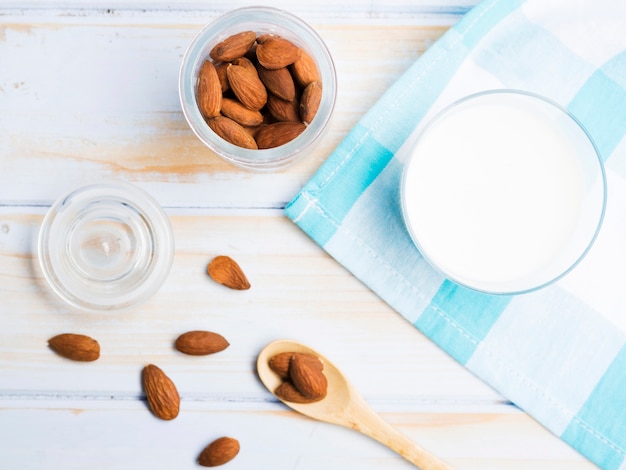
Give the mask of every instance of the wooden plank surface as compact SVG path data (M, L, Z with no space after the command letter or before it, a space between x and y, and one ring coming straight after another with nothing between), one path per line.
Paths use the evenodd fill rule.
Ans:
M319 25L316 29L326 42L335 60L338 79L338 96L332 126L321 144L309 158L287 172L260 175L244 174L213 156L191 132L180 110L177 88L178 69L187 45L201 27L202 23L178 24L152 17L109 17L93 19L46 17L7 17L0 29L0 56L4 59L0 72L0 106L12 112L0 114L0 141L3 171L14 176L0 187L0 202L7 204L50 204L66 188L86 179L121 178L137 183L154 194L165 207L228 207L237 206L280 207L291 198L360 117L393 82L430 44L446 30L448 26L376 25ZM23 50L37 50L37 60L24 60ZM380 59L374 61L361 59L364 55ZM245 184L244 192L233 181Z
M203 446L218 436L231 435L241 440L242 452L226 469L399 469L412 467L395 454L355 432L312 421L287 410L265 390L255 374L254 361L262 346L278 338L300 339L335 361L375 409L395 426L460 469L585 469L594 467L446 355L359 282L285 218L281 210L364 113L405 70L476 1L332 2L320 0L294 8L324 37L336 63L339 89L335 115L325 140L308 159L281 173L257 174L235 169L202 147L184 122L177 96L178 68L187 44L205 23L241 2L182 2L173 7L169 2L64 2L62 6L43 1L0 2L0 393L0 469L141 469L199 468L194 461ZM149 191L165 208L174 228L176 251L172 269L160 292L136 310L118 315L74 313L52 296L40 276L34 244L46 208L68 188L104 177L132 182ZM142 366L157 363L175 381L182 398L181 415L172 422L161 422L149 413L139 379ZM47 338L68 331L89 334L100 341L103 356L95 363L75 363L56 356L47 348ZM217 355L198 358L181 355L172 346L177 335L191 329L208 329L225 335L231 346ZM210 259L217 254L229 254L241 264L253 285L249 291L235 292L213 282L204 272ZM270 5L288 8L292 3L277 0Z
M329 20L335 18L345 18L349 20L367 18L375 18L382 15L389 16L405 16L415 14L421 16L426 13L440 14L462 14L477 4L480 0L372 0L368 1L358 0L345 0L341 3L331 0L316 0L312 2L294 2L287 0L266 0L262 5L288 10L303 16L319 16ZM74 10L84 13L110 15L122 13L128 11L155 12L160 15L170 12L209 12L221 12L236 8L250 6L250 3L243 0L216 0L209 2L201 0L183 0L176 2L161 0L65 0L61 3L48 0L3 0L0 6L6 11L22 12L31 10L60 12Z
M294 337L308 343L317 343L322 335L326 353L336 358L366 395L379 399L391 393L398 398L431 399L449 394L449 399L501 400L496 394L452 361L314 244L277 210L245 210L238 214L224 211L195 215L171 215L177 248L172 270L162 289L146 304L131 312L117 315L74 313L52 295L38 272L36 260L29 251L41 219L40 208L28 216L23 209L19 214L0 215L0 226L8 226L8 232L0 233L1 275L4 280L3 308L8 314L0 316L0 369L9 373L3 377L2 387L5 391L51 393L96 395L112 391L134 396L140 395L138 372L146 362L156 362L165 369L178 370L177 382L182 394L228 394L248 398L258 396L263 388L250 370L251 362L266 343L282 337ZM95 364L73 364L50 353L46 344L48 338L71 329L96 337L102 345L102 358ZM190 358L174 351L173 342L178 335L191 329L207 329L221 333L232 343L226 351L206 359ZM241 264L253 286L249 291L235 292L215 283L206 275L206 264L217 254L229 254ZM461 395L454 385L458 380L458 374L466 374L467 384ZM413 386L412 376L422 376L426 382ZM402 384L395 390L389 390L387 383Z
M2 445L0 452L3 462L16 465L3 468L38 469L79 468L109 469L166 468L188 469L199 468L194 462L203 447L214 439L224 435L237 437L241 444L240 454L224 468L242 469L267 468L308 470L354 468L365 469L410 469L414 467L387 449L364 436L343 428L313 421L286 411L276 403L258 404L227 402L183 401L183 412L176 420L169 422L158 421L150 415L144 402L115 400L56 400L7 401L0 411ZM469 410L465 407L431 407L409 411L379 410L382 416L412 439L449 460L457 468L477 470L534 469L576 470L590 468L569 447L558 441L546 447L545 440L551 438L520 412L495 408Z

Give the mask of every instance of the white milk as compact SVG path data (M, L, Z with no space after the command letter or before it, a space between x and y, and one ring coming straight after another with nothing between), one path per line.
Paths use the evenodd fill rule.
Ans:
M537 97L520 93L495 92L474 96L436 118L417 140L404 176L403 187L403 209L409 231L424 256L450 278L470 287L491 292L518 292L542 285L563 273L585 252L594 237L603 212L604 195L595 199L592 218L585 216L585 221L591 220L594 227L580 229L581 215L585 207L588 190L585 173L591 165L600 166L595 150L580 127L560 109Z

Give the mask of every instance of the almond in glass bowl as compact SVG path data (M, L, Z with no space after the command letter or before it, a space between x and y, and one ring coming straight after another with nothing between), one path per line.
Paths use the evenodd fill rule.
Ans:
M221 16L201 30L192 41L184 56L179 77L179 94L184 115L193 132L208 148L227 161L249 170L266 171L281 170L308 154L319 142L327 128L334 108L337 87L335 68L329 52L319 35L306 23L289 13L275 8L251 7L234 10Z

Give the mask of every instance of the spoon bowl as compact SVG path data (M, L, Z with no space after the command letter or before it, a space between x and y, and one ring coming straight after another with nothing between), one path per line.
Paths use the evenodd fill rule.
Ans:
M404 458L423 470L452 470L449 465L413 442L385 421L373 411L354 387L334 364L321 354L305 345L291 340L278 340L267 345L260 353L257 359L257 371L260 379L267 389L273 394L282 381L280 377L269 368L269 359L278 353L287 352L307 353L317 356L324 364L323 372L328 382L327 394L325 398L317 402L304 404L285 401L279 398L285 405L302 414L317 420L343 426L360 432L374 439L400 454Z

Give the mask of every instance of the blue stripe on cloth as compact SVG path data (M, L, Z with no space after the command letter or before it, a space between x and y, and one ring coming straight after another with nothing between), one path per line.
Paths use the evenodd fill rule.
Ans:
M596 72L595 63L568 46L568 41L580 34L589 48L602 45L586 34L584 23L620 17L617 2L604 1L592 8L585 3L584 15L564 0L545 6L543 0L484 0L423 54L376 103L325 162L286 209L286 214L339 262L460 363L498 389L568 443L604 468L626 470L623 448L626 444L626 379L619 376L626 368L626 351L616 356L626 342L612 325L605 325L584 305L595 302L605 306L615 299L599 299L595 286L568 301L559 289L516 298L479 294L444 280L413 251L401 221L396 193L402 162L402 146L426 115L444 105L453 96L489 86L520 88L539 93L569 107L594 136L605 158L612 152L611 164L622 169L626 141L617 142L626 130L626 117L619 114L626 106L626 52L617 56ZM540 13L559 19L565 11L573 14L570 21L541 22ZM616 231L605 238L623 239L619 223L604 227ZM579 266L584 279L593 263ZM584 285L572 272L573 286ZM610 272L600 271L591 276L610 276ZM622 45L619 34L612 41ZM609 256L600 249L598 256Z
M321 245L325 244L333 235L338 228L338 224L329 217L315 202L308 193L299 193L296 198L292 200L285 210L287 215L293 219L303 231L307 233L314 241Z
M625 335L602 315L568 291L557 284L549 287L514 297L465 366L529 414L540 419L541 423L555 434L561 435L588 398L605 372L625 343Z
M361 146L360 157L354 160L351 165L334 170L328 174L321 172L310 187L308 193L301 193L286 208L286 215L299 224L308 232L305 226L313 231L310 236L321 246L326 244L354 203L376 178L393 157L393 153L374 140L368 130L357 124L337 150L337 154L341 154L344 149L349 149L358 141ZM333 180L333 186L327 186L323 183L327 178ZM320 190L315 189L321 179ZM324 214L319 211L319 207L324 207ZM310 214L314 220L306 220ZM320 227L319 223L324 223L325 227Z
M463 36L463 42L470 48L474 47L503 19L519 8L526 0L509 0L503 1L495 0L480 3L472 10L471 15L467 15L459 22L455 25L455 29Z
M490 28L519 7L523 0L494 0L481 3L467 14L423 54L420 58L383 96L363 119L362 124L371 128L376 140L395 153L404 143L440 95L478 41Z
M602 70L597 70L587 81L567 107L570 112L578 119L592 136L597 146L603 160L606 160L623 137L626 130L626 90Z
M342 264L358 275L359 279L376 292L391 306L403 315L410 323L414 323L437 291L443 280L443 276L434 270L430 264L424 260L412 241L404 224L399 201L399 188L403 164L394 158L358 200L337 231L323 248ZM389 233L394 233L393 243L390 243Z
M595 389L564 432L560 437L606 470L617 470L624 462L626 455L626 449L619 446L616 442L623 442L623 437L626 433L626 347L623 347L601 379Z
M623 88L626 88L626 51L622 51L617 54L610 60L605 63L601 68L609 77L617 83Z
M482 3L468 14L423 54L421 58L389 89L350 132L298 196L285 208L286 215L297 223L306 231L305 226L314 230L314 240L322 246L326 244L355 202L384 168L389 161L410 135L438 97L469 52L468 45L473 45L490 27L519 6L519 0L506 2L495 0ZM311 211L316 205L324 206L327 219L319 212ZM332 222L323 228L318 227L319 222ZM307 214L311 214L314 220L307 220Z
M511 300L511 296L490 295L479 293L457 285L449 281L445 281L414 325L463 365L469 360L478 345L485 337Z

